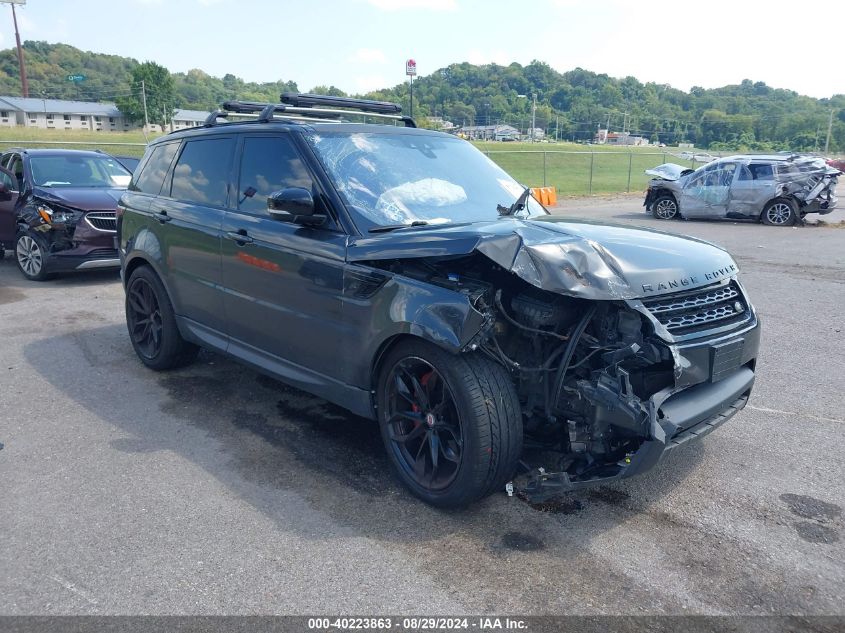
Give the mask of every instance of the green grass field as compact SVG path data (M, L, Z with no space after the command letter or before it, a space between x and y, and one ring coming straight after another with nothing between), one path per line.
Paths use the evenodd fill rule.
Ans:
M693 167L692 162L673 157L672 152L678 153L678 148L591 146L568 143L525 143L475 142L476 146L520 182L532 186L554 186L559 196L572 196L645 190L649 177L643 171L666 162L673 162Z
M532 186L554 186L559 196L574 196L644 190L649 178L643 171L667 161L692 166L690 162L672 156L673 148L640 147L588 146L570 143L534 143L474 142L476 146L520 182ZM105 132L50 130L22 128L0 128L0 152L15 146L31 147L53 147L58 143L70 148L97 149L117 155L138 156L143 155L145 139L141 131L121 132ZM151 141L157 135L147 135Z
M143 153L146 142L143 133L139 130L127 132L101 132L78 130L53 130L19 127L13 128L0 128L0 151L5 151L9 148L17 146L31 148L54 147L60 146L54 144L59 143L68 148L85 149L97 149L117 155L134 156L140 157ZM148 135L148 139L152 140L158 134Z

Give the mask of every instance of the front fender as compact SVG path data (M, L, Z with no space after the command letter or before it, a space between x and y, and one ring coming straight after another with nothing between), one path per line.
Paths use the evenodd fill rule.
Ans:
M370 389L373 363L387 344L398 336L411 335L430 342L451 353L458 353L469 345L474 337L485 327L486 317L471 305L469 298L464 294L405 277L385 273L385 281L375 293L367 297L344 296L345 326L350 334L348 358L354 359L344 372L346 382L364 388Z

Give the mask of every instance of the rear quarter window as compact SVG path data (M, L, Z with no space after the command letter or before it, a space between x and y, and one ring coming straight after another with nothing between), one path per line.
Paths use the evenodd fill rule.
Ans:
M156 146L129 187L130 190L156 195L160 193L167 173L179 146L179 141Z

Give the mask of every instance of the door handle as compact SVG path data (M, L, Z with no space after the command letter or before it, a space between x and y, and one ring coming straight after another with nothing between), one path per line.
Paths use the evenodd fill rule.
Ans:
M254 239L248 235L246 229L240 229L236 231L226 231L225 236L229 239L234 240L237 244L242 246L248 244L253 243Z
M168 216L167 210L164 208L156 209L156 216L160 224L164 224L171 221L173 219Z

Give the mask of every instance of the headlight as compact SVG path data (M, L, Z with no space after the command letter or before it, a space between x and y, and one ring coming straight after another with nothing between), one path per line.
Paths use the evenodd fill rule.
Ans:
M38 214L45 223L52 224L53 222L53 217L54 213L52 209L45 205L39 205L35 208Z
M35 208L38 214L44 222L51 224L56 223L61 224L69 222L74 219L74 215L71 211L55 210L44 204L40 204Z

